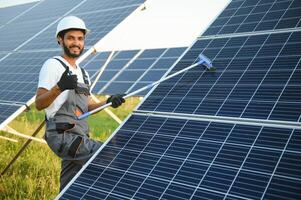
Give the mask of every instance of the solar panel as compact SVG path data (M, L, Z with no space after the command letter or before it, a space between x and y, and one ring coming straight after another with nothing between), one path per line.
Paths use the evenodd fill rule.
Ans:
M142 2L143 4L144 0L122 0L116 1L106 0L102 0L100 5L99 0L88 0L87 2L75 10L74 11L75 14L88 12L91 13L96 12L100 10L108 10L113 9L111 10L118 8L130 6L130 7L135 5L137 8Z
M237 1L232 1L228 6L213 23L206 31L203 35L214 35L225 34L238 33L259 31L272 30L282 29L289 28L296 28L301 26L301 20L300 22L301 12L301 4L299 0L256 0L252 1L248 0L239 0Z
M139 54L138 51L121 51L117 54L109 64L106 70L101 78L100 78L96 92L100 94L128 93L137 89L160 79L166 72L175 62L179 56L183 53L186 48L184 47L178 47L180 48L158 49L149 49L141 50ZM122 56L121 57L122 53L128 54L131 52L131 56L126 57ZM149 91L144 91L139 95L144 95ZM91 65L96 63L95 62L91 62Z
M159 117L132 115L128 120L118 131L110 141L101 151L86 167L78 176L71 186L58 198L61 199L184 199L265 199L269 198L300 199L301 161L300 163L301 154L299 145L300 139L300 130L259 126L241 125L228 123L204 122L204 121Z
M53 22L53 18L49 19L48 18L44 19L40 19L22 22L18 22L18 20L6 25L2 28L1 27L0 38L0 51L7 52L13 51L15 49L28 40L38 32L45 28L49 23Z
M0 8L0 26L3 25L4 25L19 15L23 12L24 12L28 9L34 6L38 2L33 2L35 3L28 3L20 5L12 6L8 7Z
M53 52L46 52L14 53L9 56L2 61L0 67L0 76L2 77L0 83L0 100L7 101L17 102L21 102L25 103L35 95L38 79L38 74L41 67L44 62L50 57L58 54L58 50Z
M71 0L62 1L58 0L47 0L39 3L28 12L23 13L23 14L11 23L2 28L0 34L0 51L11 51L18 47L45 28L50 24L55 22L57 20L64 14L82 1L78 0L75 1ZM50 42L53 43L54 35L53 33ZM34 48L23 48L23 50L31 50ZM49 12L50 9L53 12ZM48 47L44 47L44 49Z
M33 21L37 19L43 19L50 18L57 19L59 18L70 10L72 9L80 3L81 3L81 0L66 0L62 1L58 0L47 0L40 3L33 9L29 12L25 13L18 21L19 22L29 21ZM48 11L51 9L51 12Z
M0 119L1 123L3 122L10 116L18 110L21 106L22 105L12 105L12 103L10 102L1 102L0 100Z
M218 70L214 73L208 72L204 72L203 68L195 68L186 72L184 75L175 77L159 85L154 91L139 108L140 110L181 113L200 114L245 118L268 119L277 120L300 121L301 107L300 99L301 91L300 71L301 73L300 60L301 36L301 32L286 33L281 33L258 35L236 37L215 39L199 39L191 48L191 49L173 69L172 72L177 71L186 67L195 61L198 54L202 53L213 59L214 64Z
M81 7L85 5L85 3L79 7L79 9L77 13L72 12L68 15L75 15L80 18L84 20L87 26L91 31L87 37L85 41L85 45L88 46L94 45L97 41L103 37L109 32L123 20L139 6L137 4L114 8L115 9L107 10L101 9L92 13L87 13L79 12ZM21 48L22 50L31 49L37 49L58 48L58 45L53 41L55 37L55 33L57 24L55 23L34 39L32 41ZM90 6L89 8L93 10L93 4L89 4ZM95 2L93 3L100 4ZM139 2L143 2L142 0Z

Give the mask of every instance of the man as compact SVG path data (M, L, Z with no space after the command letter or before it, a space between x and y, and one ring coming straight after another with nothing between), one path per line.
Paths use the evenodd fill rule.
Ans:
M84 49L84 43L85 37L89 30L86 28L85 24L80 18L73 16L67 16L58 23L56 34L57 42L62 48L62 56L58 56L48 59L43 65L40 72L38 86L35 103L38 110L44 109L46 114L46 126L45 139L52 150L55 154L62 158L60 184L60 190L62 190L80 169L83 165L97 150L101 146L100 142L89 139L89 128L86 120L78 120L77 117L86 112L92 110L105 104L111 102L114 109L126 101L121 95L113 95L108 98L106 102L97 103L90 97L90 81L86 71L76 65L76 59L80 56Z

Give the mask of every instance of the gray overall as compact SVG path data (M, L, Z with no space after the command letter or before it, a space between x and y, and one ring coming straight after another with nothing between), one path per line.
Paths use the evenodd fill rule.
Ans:
M47 143L53 152L62 159L61 164L60 189L61 191L81 168L90 157L95 153L102 143L97 141L91 140L89 137L89 128L86 119L82 120L78 120L77 117L79 113L84 113L88 111L88 95L79 93L74 90L69 90L69 94L67 100L57 112L54 117L47 120L46 125L45 139ZM88 85L87 77L82 69L83 77L84 75L85 84ZM69 68L63 62L58 59L63 66Z

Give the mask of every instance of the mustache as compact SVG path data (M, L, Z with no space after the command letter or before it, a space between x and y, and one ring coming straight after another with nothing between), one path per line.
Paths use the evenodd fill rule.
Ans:
M69 47L70 48L76 47L80 49L82 49L78 46L74 45Z

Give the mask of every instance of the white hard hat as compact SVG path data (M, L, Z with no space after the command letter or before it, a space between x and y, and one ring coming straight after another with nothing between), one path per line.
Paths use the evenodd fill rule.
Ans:
M90 30L86 28L86 26L83 20L75 16L67 16L60 20L57 26L57 28L55 36L57 39L58 33L64 30L71 29L80 29L85 30L85 33L88 33Z

